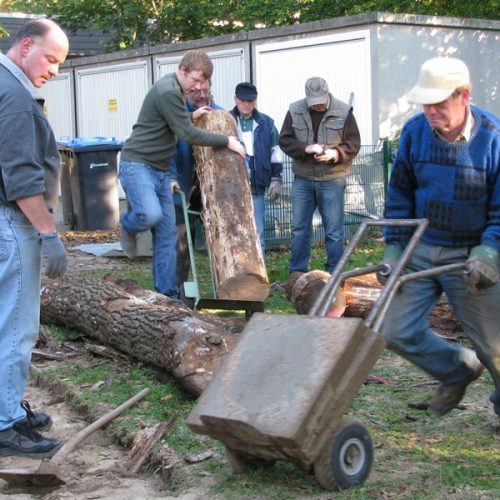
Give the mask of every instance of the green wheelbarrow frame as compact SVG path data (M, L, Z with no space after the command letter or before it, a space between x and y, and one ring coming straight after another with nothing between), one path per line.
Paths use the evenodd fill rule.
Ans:
M187 202L185 194L180 189L175 192L180 195L184 221L186 229L186 236L190 263L191 277L191 281L187 281L183 283L183 291L188 303L192 303L192 309L210 309L233 310L244 310L247 318L251 316L254 312L264 312L264 303L259 301L224 299L217 298L216 288L210 250L207 245L207 250L210 266L210 276L212 293L212 297L201 297L199 283L198 272L197 274L194 250L189 219L189 215L200 216L200 212L189 210L187 207Z

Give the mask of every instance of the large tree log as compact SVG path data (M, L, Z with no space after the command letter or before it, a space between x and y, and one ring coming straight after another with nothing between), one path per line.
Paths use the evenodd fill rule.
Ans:
M365 318L379 295L382 288L377 279L375 274L368 274L358 277L350 278L345 281L342 292L339 290L331 307L329 316L339 316ZM316 270L306 273L292 273L285 285L285 293L299 314L307 314L330 275L323 271ZM450 339L455 339L464 335L460 324L453 314L444 295L429 316L430 325L437 333Z
M219 366L223 356L232 348L235 338L227 329L227 324L215 317L193 311L180 302L120 280L102 281L88 278L83 280L44 281L41 298L41 323L60 325L74 329L132 356L139 361L165 369L173 375L185 389L197 397L202 392Z
M199 178L203 205L202 219L204 224L207 243L211 257L211 264L217 297L223 299L238 300L263 301L269 296L269 283L255 222L250 187L244 161L235 153L225 148L218 148L195 146L194 150L197 172ZM215 110L202 116L197 122L198 127L211 131L236 136L236 125L232 116L227 112Z
M344 288L344 292L346 300L346 308L344 316L349 317L358 317L365 318L379 294L382 287L379 283L375 274L368 274L360 277L347 279ZM429 315L429 321L431 328L439 334L450 340L455 340L465 336L461 325L453 313L444 293Z

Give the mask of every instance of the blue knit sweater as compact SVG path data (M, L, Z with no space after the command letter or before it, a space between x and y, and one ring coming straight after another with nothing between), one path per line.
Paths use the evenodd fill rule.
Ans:
M427 243L447 247L475 246L483 243L500 250L500 121L495 116L471 105L474 121L470 140L451 143L438 138L430 127L423 113L417 115L409 120L403 129L388 189L384 218L427 218L430 223L421 240ZM384 229L385 242L404 248L414 228L392 228Z

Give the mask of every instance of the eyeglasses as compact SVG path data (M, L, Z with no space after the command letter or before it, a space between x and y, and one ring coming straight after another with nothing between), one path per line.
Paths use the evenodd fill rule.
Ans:
M193 94L198 95L202 95L209 96L211 92L210 89L205 89L197 90L199 89L195 89L190 92Z

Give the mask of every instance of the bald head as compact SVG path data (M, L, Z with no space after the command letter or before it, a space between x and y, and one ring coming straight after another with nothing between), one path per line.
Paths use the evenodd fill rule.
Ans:
M26 23L21 29L13 38L10 48L6 55L22 70L34 86L38 88L45 84L51 78L58 75L59 65L63 63L66 58L69 48L68 39L66 35L59 25L53 21L46 19L40 19Z

